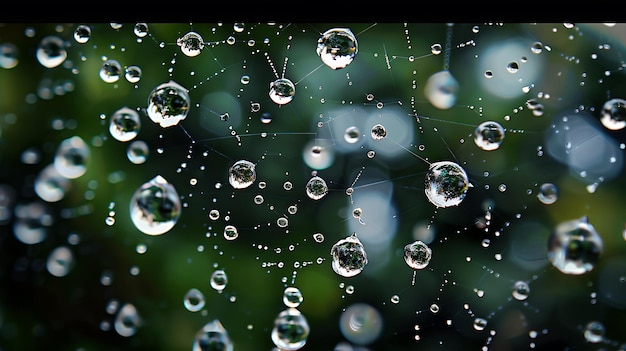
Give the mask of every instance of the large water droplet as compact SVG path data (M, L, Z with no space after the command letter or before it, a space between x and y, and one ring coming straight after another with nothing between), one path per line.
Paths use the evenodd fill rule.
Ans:
M425 268L429 263L432 256L432 250L423 241L417 240L407 245L404 248L404 259L407 265L412 268L417 270Z
M286 104L292 101L295 94L295 87L294 83L290 80L285 78L280 78L270 83L269 88L269 96L273 102L277 104L282 105Z
M60 37L56 36L45 36L41 41L37 49L36 54L37 59L41 65L47 68L53 68L58 66L62 64L66 59L68 54L65 48L65 43Z
M324 179L318 176L314 176L306 183L306 193L308 197L314 200L318 200L324 197L328 192L328 187Z
M607 129L612 130L620 130L626 127L626 100L619 98L614 98L605 102L601 110L601 116L600 121Z
M182 207L180 199L175 187L161 176L158 175L149 181L143 184L136 190L131 199L130 204L130 214L132 221L138 230L149 235L161 235L172 229L177 222L180 216Z
M459 90L459 84L449 71L445 70L433 74L428 79L424 88L424 92L425 96L432 105L440 109L449 109L456 103L458 90Z
M184 297L183 302L186 309L191 312L196 312L201 310L205 305L205 297L203 293L199 290L195 288L190 288L192 289L188 290Z
M537 196L540 202L544 204L551 204L557 201L558 197L558 189L556 185L552 183L544 183L539 187L539 192Z
M356 37L349 28L334 28L328 30L322 34L318 40L316 52L324 64L334 70L343 68L349 65L354 59L358 51L358 47Z
M90 154L89 148L85 141L80 136L73 136L62 141L57 149L54 160L54 166L61 175L69 179L77 178L83 175L87 169L87 164Z
M255 164L249 161L245 160L239 160L232 165L229 169L229 177L228 179L231 186L236 189L241 189L246 188L253 184L256 179L256 175Z
M565 221L559 224L551 234L548 240L548 258L554 267L565 274L578 275L591 271L595 267L600 255L603 251L603 242L601 237L594 228L588 221L587 216L579 219Z
M118 81L122 74L122 67L120 63L116 60L107 60L103 62L103 63L99 71L99 75L102 80L106 83L114 83Z
M197 32L190 31L183 36L177 39L177 44L180 48L183 54L189 57L194 57L199 55L202 51L204 47L204 43L203 39L200 34L196 33Z
M228 277L226 273L223 269L218 269L213 272L210 278L210 286L214 289L219 292L221 292L224 290L228 283Z
M527 282L523 281L516 281L513 286L512 293L513 298L520 301L526 300L529 296L530 290L529 284Z
M43 200L47 202L55 202L59 201L65 197L66 193L70 188L71 184L68 179L59 173L54 165L50 164L40 171L35 180L34 187L36 194Z
M599 343L603 341L606 333L606 329L604 325L600 322L596 321L591 321L585 325L583 333L585 340L591 343Z
M123 107L115 111L110 120L109 127L109 131L112 137L119 141L126 142L135 138L138 134L141 127L141 123L139 115L137 111L127 107Z
M219 320L216 319L203 326L195 335L192 347L192 351L233 351L233 343L230 338L227 331Z
M306 319L302 313L297 308L291 307L280 312L275 319L273 328L271 332L271 338L274 344L281 350L287 351L298 350L302 348L306 344L308 336L310 332L310 328Z
M333 270L338 274L344 277L352 277L362 272L368 262L366 253L363 245L354 232L353 234L336 242L331 248L332 263L331 264Z
M74 38L77 43L82 44L87 43L89 40L91 36L91 27L90 27L86 25L78 25L75 30L74 33Z
M149 96L147 112L151 120L164 128L176 125L181 121L185 119L188 113L190 105L190 99L188 90L183 87L179 84L170 80L170 81L159 85L153 89Z
M301 292L297 287L291 287L293 286L289 287L286 287L283 292L283 302L286 307L298 307L303 301L303 296Z
M503 127L498 123L494 121L485 121L480 124L475 128L474 135L474 141L476 145L480 148L484 150L489 151L495 150L499 148L505 136L505 131Z
M0 67L6 69L10 69L16 66L19 62L18 56L19 52L18 48L14 45L9 43L0 44Z
M138 328L141 324L141 319L137 310L135 306L130 303L125 303L122 307L118 312L114 324L114 328L118 334L125 337L129 337L135 334Z
M444 207L457 206L462 202L466 195L467 191L470 186L467 175L464 169L456 163L449 161L439 161L431 164L425 178L425 193L429 201L437 207Z

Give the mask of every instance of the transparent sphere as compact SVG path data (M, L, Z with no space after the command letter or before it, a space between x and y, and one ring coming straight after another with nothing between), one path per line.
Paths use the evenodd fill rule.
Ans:
M432 74L428 79L424 88L424 94L428 101L435 107L443 110L448 109L455 105L457 99L457 95L460 87L458 82L450 72L446 70Z
M601 115L600 120L604 127L610 130L619 130L623 129L626 125L626 100L619 98L614 98L605 102L600 112Z
M85 25L78 25L75 30L74 33L74 38L77 43L82 44L87 43L89 40L91 36L91 29L89 26Z
M256 179L256 175L255 164L249 161L245 160L239 160L232 165L229 169L229 177L228 179L231 186L236 189L241 189L246 188L253 184Z
M204 294L199 290L195 288L190 288L192 289L188 290L184 297L183 302L186 309L191 312L195 312L199 311L204 307L206 302Z
M59 144L54 159L54 166L59 174L69 179L74 179L80 177L86 173L87 169L87 165L89 161L91 152L87 143L79 136L76 135L65 139Z
M380 140L384 139L387 135L387 131L385 127L381 124L375 124L371 129L371 135L372 139L376 140Z
M269 96L273 102L279 105L283 105L288 103L292 101L295 94L295 84L291 80L284 78L280 78L270 83L269 88Z
M0 46L0 68L9 69L14 68L19 62L19 52L18 47L14 45L9 43L2 43Z
M219 320L216 319L204 325L195 335L192 346L192 351L233 351L234 347L227 331Z
M331 266L334 271L341 276L346 277L352 277L362 272L368 261L366 253L363 245L357 237L355 233L338 241L332 246L330 251L332 259Z
M424 269L429 263L431 259L432 255L432 250L423 241L417 240L407 245L404 248L404 259L407 265L412 268L417 270L420 269Z
M174 81L170 81L159 85L153 89L149 96L147 112L151 120L164 128L176 125L181 121L185 119L188 113L190 105L190 99L187 88L186 89Z
M303 301L303 296L300 290L296 287L288 287L284 289L283 294L283 302L286 307L298 307Z
M328 30L322 34L318 40L316 52L324 64L334 70L343 68L349 65L354 59L358 51L358 47L356 37L349 28L334 28Z
M109 131L112 137L119 141L126 142L135 138L138 134L141 127L141 123L139 115L137 111L127 107L123 107L115 111L110 120L109 127Z
M596 321L591 321L585 325L583 333L585 340L591 343L599 343L603 341L606 333L606 329L604 325L600 322Z
M306 343L310 332L309 324L303 314L297 309L293 307L289 307L279 313L274 322L274 326L271 332L271 339L273 342L279 349L284 351L297 350L301 349Z
M543 183L540 187L537 197L541 203L546 204L551 204L557 201L558 197L558 189L556 185L552 183Z
M41 65L47 68L53 68L58 66L62 64L66 59L68 55L66 50L64 41L60 37L56 36L45 36L40 42L36 52L36 57Z
M516 281L513 286L512 293L513 298L514 298L519 301L521 301L526 300L529 296L530 292L530 288L528 283L524 281Z
M575 275L583 274L592 270L598 261L600 256L603 251L603 241L601 237L595 229L588 221L587 216L579 219L565 221L559 224L549 237L548 242L548 258L552 265L560 271L566 274Z
M429 201L436 206L444 208L458 205L462 202L466 195L468 188L471 187L466 173L464 169L456 163L449 161L440 161L431 164L425 178L425 193Z
M226 287L228 283L228 277L225 271L221 269L218 269L213 272L210 278L210 286L214 289L219 292L222 292Z
M157 174L154 178L140 186L131 197L130 206L130 215L133 223L137 229L146 234L151 235L160 235L165 233L173 228L177 222L181 214L182 207L180 198L174 186L161 176Z
M226 225L223 232L223 235L226 240L235 240L238 236L238 229L233 225Z
M498 149L503 141L505 136L505 131L503 127L498 123L493 121L486 121L476 126L474 133L474 141L477 146L483 150L490 151Z
M197 32L190 31L183 36L177 39L177 44L180 48L183 54L189 57L194 57L199 55L202 51L204 47L204 43L203 39L200 34L196 33Z
M308 197L314 200L318 200L324 197L328 192L328 187L324 179L318 176L314 176L306 183L306 193Z
M99 75L102 80L107 83L112 83L117 82L120 78L123 72L121 64L116 60L107 60L103 62L103 63L99 71Z

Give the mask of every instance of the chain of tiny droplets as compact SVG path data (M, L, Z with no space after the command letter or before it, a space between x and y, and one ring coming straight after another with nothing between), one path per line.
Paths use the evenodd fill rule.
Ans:
M274 65L267 52L265 52L264 55L268 63L271 68L277 79L281 78L280 77Z
M447 27L444 56L444 64L443 68L444 70L448 70L449 69L450 57L451 44L452 34L452 29L454 25L453 23L449 23L448 22Z

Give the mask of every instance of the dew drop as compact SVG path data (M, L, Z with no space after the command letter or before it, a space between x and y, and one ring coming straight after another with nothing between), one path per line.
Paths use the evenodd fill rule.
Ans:
M425 193L429 201L437 207L442 207L442 208L459 205L463 201L470 186L467 175L464 169L456 163L449 161L439 161L431 164L425 178Z
M183 299L184 306L188 311L192 312L196 312L201 310L205 305L205 297L203 293L199 290L195 288L191 288L193 289L188 290Z
M141 123L139 115L137 111L126 107L122 107L114 112L110 120L109 127L109 131L112 137L118 141L125 142L132 140L137 136L141 127Z
M41 40L37 49L36 54L37 59L41 65L47 68L53 68L58 66L62 64L66 59L68 55L66 50L64 41L60 37L56 36L46 36Z
M318 200L324 197L328 192L328 187L324 179L318 176L313 176L307 183L305 188L307 196L311 199Z
M330 252L332 259L332 263L331 265L334 272L344 277L352 277L362 272L368 261L366 253L363 245L355 233L354 233L349 236L336 242L332 247Z
M404 248L404 259L407 265L413 269L417 270L424 269L429 263L431 259L432 255L432 250L423 241L418 240L406 245Z
M292 101L295 94L295 84L291 80L284 78L280 78L270 83L269 88L269 96L271 100L275 103L279 105L283 105L288 103Z
M114 83L118 81L122 74L122 67L120 63L116 60L105 60L99 70L99 76L103 82L108 83Z
M300 290L296 287L288 287L284 289L283 294L283 302L286 307L299 307L300 305L303 301L303 296Z
M592 225L588 221L587 216L579 219L569 220L560 223L550 235L548 241L548 258L552 265L560 271L566 274L573 275L579 275L591 271L595 266L603 250L603 242L601 237Z
M288 307L288 308L280 312L274 320L274 326L271 332L271 339L275 346L284 351L298 350L305 346L310 332L309 324L303 314L296 307Z
M207 351L211 350L228 351L233 351L233 343L230 338L227 331L219 320L216 319L204 325L195 335L192 346L192 351Z
M503 127L498 123L494 121L485 121L480 124L475 128L474 133L474 141L477 146L483 150L490 151L498 149L503 141L505 136L505 131Z
M344 68L350 64L354 59L358 51L358 47L356 37L349 28L332 28L323 33L318 40L316 52L324 64L334 70Z
M605 102L600 112L601 114L600 121L607 129L612 130L620 130L626 127L626 100L619 98L614 98Z
M90 155L90 149L84 140L78 136L73 136L62 141L58 147L54 159L54 166L61 175L69 179L74 179L79 177L86 173L87 169L87 165Z
M203 39L200 34L195 32L191 31L181 37L177 39L176 43L180 48L183 54L189 57L194 57L199 55L202 51L204 47L204 43Z
M218 269L213 272L210 278L210 285L212 288L218 292L222 292L224 290L227 285L228 281L228 277L225 271L221 269Z
M229 177L228 179L231 186L236 189L243 189L248 187L253 184L256 179L256 175L255 164L249 161L245 160L239 160L232 165L229 170Z
M188 90L183 87L179 84L170 80L170 81L159 85L152 90L148 98L148 106L147 111L148 115L153 122L158 124L164 128L176 125L186 118L190 105L190 99Z
M165 233L172 229L177 222L180 216L182 207L179 196L174 186L161 176L157 175L149 181L143 184L136 190L131 199L130 204L130 215L133 223L137 229L146 234L151 235L160 235Z

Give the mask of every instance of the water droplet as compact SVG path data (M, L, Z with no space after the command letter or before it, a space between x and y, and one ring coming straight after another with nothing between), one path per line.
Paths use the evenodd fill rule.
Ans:
M353 144L357 142L360 136L360 132L357 126L351 126L347 128L346 129L344 135L344 140L349 143Z
M490 151L498 149L503 141L505 135L505 131L503 127L498 123L494 121L485 121L480 124L475 128L474 135L474 141L477 146L483 150Z
M529 285L527 282L523 281L516 281L513 286L512 295L516 300L521 301L525 300L529 297L530 289Z
M349 28L334 28L328 30L322 34L318 40L316 52L324 64L334 70L344 68L350 64L354 59L358 51L358 47L356 37Z
M133 336L136 333L137 329L141 324L141 319L136 308L133 304L129 303L125 303L119 310L115 319L114 326L117 333L122 336L127 337Z
M103 62L103 63L99 71L99 75L102 81L106 83L114 83L118 81L121 76L122 72L122 67L120 63L116 60L107 60Z
M189 57L194 57L199 55L202 51L204 47L204 43L203 39L200 34L196 33L197 32L190 31L183 36L177 39L176 43L180 48L183 54Z
M601 114L600 121L607 129L612 130L620 130L626 127L626 100L619 98L615 98L609 100L605 102L600 112Z
M286 104L292 101L295 94L295 84L291 80L284 78L280 78L270 83L269 88L269 96L273 102L277 104L282 105Z
M449 161L439 161L431 164L425 178L425 193L429 201L437 207L447 207L459 205L465 197L468 189L470 187L467 175L464 169L456 163Z
M61 175L69 179L74 179L83 175L87 169L87 165L90 155L90 151L88 146L82 138L78 136L73 136L62 141L58 147L54 159L54 166Z
M363 245L356 235L355 232L349 236L336 242L332 247L330 252L332 259L332 269L341 276L346 277L352 277L362 272L368 262L366 253Z
M387 132L385 127L381 124L375 124L371 129L371 135L372 139L376 140L380 140L384 139L387 135Z
M306 319L302 313L296 307L289 307L279 313L274 322L274 326L271 332L271 339L278 348L285 351L301 349L306 343L310 332L310 328Z
M130 204L130 214L132 221L137 229L146 234L151 235L161 235L172 229L177 222L180 216L182 207L179 196L174 186L161 176L159 174L149 181L143 184L136 190L131 199Z
M213 272L210 278L210 286L214 289L219 292L223 291L227 285L228 281L228 277L225 271L221 269L218 269Z
M474 319L473 324L473 328L478 331L481 331L485 329L488 323L486 319L478 317Z
M68 178L59 173L54 165L49 165L40 171L35 180L34 187L36 194L43 200L47 202L57 202L64 198L71 185Z
M148 33L148 26L147 24L143 22L139 22L134 25L133 30L134 34L139 38L141 38L145 37Z
M583 334L586 341L593 343L599 343L603 341L605 336L606 330L605 326L601 322L595 321L591 321L585 325Z
M18 48L14 45L9 43L2 43L0 46L0 67L6 69L10 69L15 67L19 62L18 55L19 57L19 52Z
M318 200L324 197L328 192L328 187L324 179L318 176L314 176L306 183L306 193L308 197L314 200Z
M236 189L243 189L248 187L253 184L256 178L255 164L249 161L245 160L239 160L232 165L229 170L229 177L228 179L231 186Z
M219 320L216 319L204 325L196 334L193 341L192 351L207 351L211 350L228 351L233 351L233 344L229 336L227 331Z
M193 289L188 290L183 299L184 306L188 311L192 312L196 312L201 310L205 305L205 297L203 293L199 290L195 288L191 288Z
M109 131L112 137L119 141L126 142L135 138L138 134L141 127L141 123L139 115L137 111L126 107L122 107L114 112L110 120L109 127Z
M456 103L457 95L459 88L459 84L449 71L445 70L433 74L428 79L424 88L424 93L429 102L435 107L441 109L449 109Z
M74 38L77 43L82 44L87 43L89 40L91 36L91 29L89 26L85 25L78 25L75 30L74 33Z
M356 303L347 307L340 317L339 326L342 334L349 342L359 345L369 345L379 338L383 330L383 319L381 313L374 307L365 303Z
M74 256L72 252L68 247L64 246L59 246L52 251L47 258L46 267L49 273L54 276L59 277L66 276L70 272L74 265Z
M127 81L131 83L136 83L140 81L141 79L142 74L142 70L139 66L133 65L132 65L125 68L125 73L124 75Z
M225 238L230 241L231 240L235 240L238 236L238 231L236 227L232 225L226 225L224 229L223 234L224 238Z
M301 291L296 287L288 287L284 289L283 294L283 302L286 307L298 307L303 301L303 297Z
M587 217L582 217L584 218L565 221L559 224L551 234L548 240L548 258L554 267L565 274L578 275L591 271L595 266L603 249L603 243L602 239L593 226L589 223Z
M557 201L558 197L558 190L557 186L552 183L543 183L540 187L537 196L540 202L544 204L551 204Z
M146 161L149 154L149 148L146 142L142 140L137 140L132 142L128 145L127 152L127 157L130 162L134 164L141 164Z
M406 245L404 248L404 259L407 265L413 269L419 270L425 268L429 263L431 259L432 255L432 250L423 241L418 240Z
M58 66L62 64L66 59L68 55L66 50L64 41L60 37L56 36L46 36L41 40L37 49L36 54L37 59L41 65L47 68L53 68Z
M170 81L159 85L153 89L149 96L147 112L151 120L164 128L176 125L186 118L190 105L190 98L187 90L176 82Z

